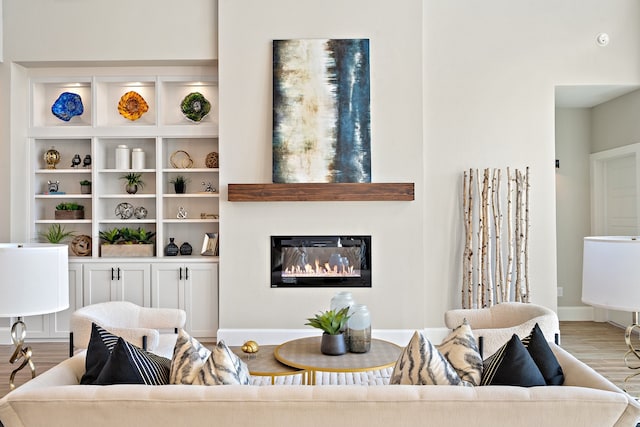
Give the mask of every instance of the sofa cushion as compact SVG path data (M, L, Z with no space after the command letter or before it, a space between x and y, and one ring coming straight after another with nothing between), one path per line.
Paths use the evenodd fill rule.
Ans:
M420 332L416 331L408 344L401 353L394 367L390 380L390 384L427 385L464 385L456 371L447 360L429 340Z
M465 319L462 324L455 328L444 340L437 348L453 367L461 379L475 386L480 385L482 372L483 364L471 327Z
M550 347L542 331L537 322L528 336L522 339L522 342L526 348L545 379L546 384L551 385L562 385L564 381L564 374L562 368Z
M546 381L540 371L533 359L517 335L513 334L512 338L484 362L481 385L506 385L528 387L546 385Z
M218 342L212 351L208 351L203 345L183 330L179 330L170 371L170 384L212 385L233 384L245 385L250 384L250 377L248 367L241 359L230 350L222 340Z
M93 384L96 385L131 384L160 385L168 384L171 361L165 358L146 351L128 342L122 338L118 338L117 342L107 360L103 368Z
M118 340L118 336L115 335L94 323L92 323L92 327L90 339L87 348L85 363L85 372L82 377L80 383L83 384L93 384L104 367L111 352Z

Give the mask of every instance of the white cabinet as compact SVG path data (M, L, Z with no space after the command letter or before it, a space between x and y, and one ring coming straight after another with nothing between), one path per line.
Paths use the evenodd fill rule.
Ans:
M162 262L164 263L154 263L152 267L152 306L163 308L181 308L187 312L187 320L186 329L190 334L199 338L212 338L216 336L218 327L218 265L210 263L177 263Z
M149 307L151 302L151 267L149 263L101 263L85 263L83 278L83 306L108 301L129 301L142 306Z

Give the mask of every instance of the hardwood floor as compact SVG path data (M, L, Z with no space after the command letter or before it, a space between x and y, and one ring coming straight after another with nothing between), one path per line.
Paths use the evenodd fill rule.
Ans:
M624 330L616 326L606 323L582 322L561 322L561 346L587 364L621 388L625 388L623 382L625 377L633 372L626 367L623 357L627 349L624 340ZM55 343L31 343L36 371L40 374L68 357L68 342L57 342ZM11 371L16 367L8 363L14 348L8 345L0 345L0 396L5 395L9 390L9 378ZM635 396L640 396L640 376L626 384L626 391ZM30 379L30 373L26 367L16 375L16 386L22 384ZM637 346L640 347L640 341Z

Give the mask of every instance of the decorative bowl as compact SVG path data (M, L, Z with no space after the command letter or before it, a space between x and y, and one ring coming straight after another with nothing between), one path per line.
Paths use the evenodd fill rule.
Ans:
M211 104L200 92L192 92L185 97L181 103L181 110L186 118L194 122L199 122L211 111Z
M84 111L83 104L80 95L70 92L63 92L52 105L51 110L56 117L64 121L68 121L75 116L82 115Z
M132 121L138 120L143 114L147 112L149 108L147 103L141 95L134 91L129 91L120 98L118 105L118 112L124 117Z

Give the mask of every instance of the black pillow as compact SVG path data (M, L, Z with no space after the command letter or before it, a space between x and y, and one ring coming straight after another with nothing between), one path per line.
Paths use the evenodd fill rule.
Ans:
M106 362L102 370L93 384L98 385L125 384L135 384L158 385L168 384L169 380L170 360L146 351L132 344L121 338L118 338L117 342Z
M92 330L86 353L85 366L85 372L82 377L80 383L85 385L89 384L93 384L102 370L110 355L112 350L117 343L118 337L112 334L103 328L92 322Z
M546 339L538 324L536 323L529 336L522 339L522 342L535 362L544 378L547 385L562 385L564 382L564 377L563 370L548 344Z
M527 387L540 386L546 385L545 379L531 356L521 341L515 333L511 339L494 354L483 362L483 369L481 385L506 385Z

